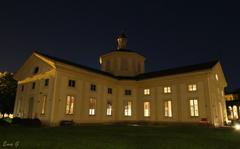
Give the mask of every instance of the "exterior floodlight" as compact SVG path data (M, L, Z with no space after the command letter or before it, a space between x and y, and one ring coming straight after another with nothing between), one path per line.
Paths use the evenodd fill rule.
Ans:
M234 125L234 127L235 129L240 131L240 123L239 125L238 123Z

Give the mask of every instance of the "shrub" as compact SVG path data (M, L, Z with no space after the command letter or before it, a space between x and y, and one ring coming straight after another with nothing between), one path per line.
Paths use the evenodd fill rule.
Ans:
M74 125L74 124L73 120L63 120L61 121L60 122L60 126L70 126Z
M22 123L21 122L21 118L17 117L14 117L12 120L12 124L14 125Z
M30 118L22 119L17 117L12 120L12 124L24 126L41 126L42 125L40 120L38 119L28 119Z
M41 126L41 121L38 119L22 119L20 124L23 126Z
M0 126L9 126L11 124L9 123L3 119L0 119Z

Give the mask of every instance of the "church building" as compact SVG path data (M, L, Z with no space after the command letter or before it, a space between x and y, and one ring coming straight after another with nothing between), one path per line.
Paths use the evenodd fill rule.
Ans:
M197 123L206 122L216 126L222 126L227 119L226 107L224 97L224 89L227 85L222 68L219 61L213 61L170 69L145 73L145 57L134 51L127 49L127 37L122 33L117 39L117 49L111 51L100 56L99 61L101 66L101 70L95 69L59 58L38 52L34 52L25 62L13 76L18 82L17 95L14 110L14 115L23 118L39 118L45 125L56 126L62 121L74 121L74 123L103 123L126 122L164 122Z

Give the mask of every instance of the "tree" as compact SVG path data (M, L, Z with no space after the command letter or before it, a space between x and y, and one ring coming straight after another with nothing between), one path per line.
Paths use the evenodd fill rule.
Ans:
M13 75L12 73L4 72L5 73L0 73L0 112L4 114L5 113L9 114L12 113L13 113L14 106L16 93L17 86L17 82L18 81L14 80Z

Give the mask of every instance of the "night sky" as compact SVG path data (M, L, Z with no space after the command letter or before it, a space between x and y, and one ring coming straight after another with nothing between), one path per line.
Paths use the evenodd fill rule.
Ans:
M113 1L106 1L100 0L96 2L90 1L69 1L71 0L45 2L41 0L37 1L27 1L17 0L7 4L1 3L0 18L0 71L8 71L15 72L33 51L39 51L44 53L62 58L98 69L99 69L98 56L112 50L116 49L116 37L124 30L128 38L128 48L138 52L146 56L146 70L147 72L193 64L209 61L216 59L220 59L228 82L229 90L240 88L240 66L239 62L240 44L240 11L237 3L231 3L225 0L223 4L221 1L186 1L182 0L170 1L169 0L152 2L149 0L144 2L138 1Z

